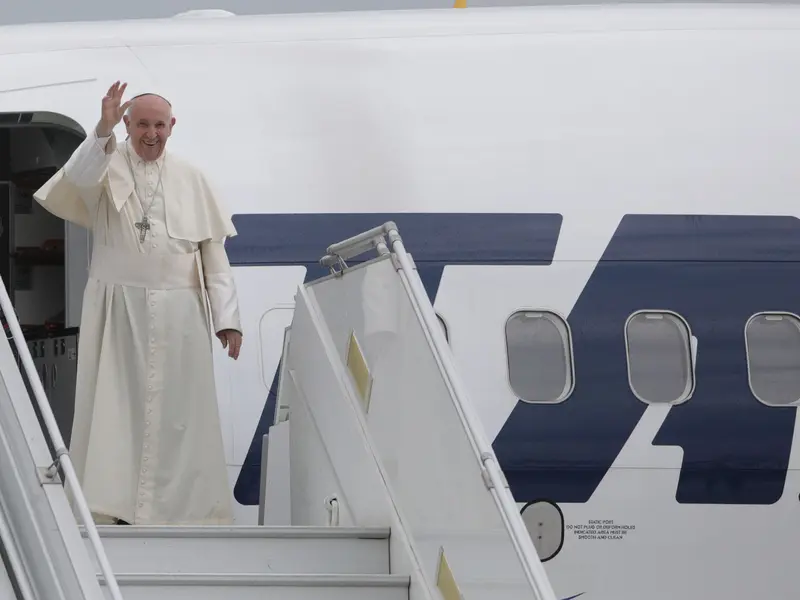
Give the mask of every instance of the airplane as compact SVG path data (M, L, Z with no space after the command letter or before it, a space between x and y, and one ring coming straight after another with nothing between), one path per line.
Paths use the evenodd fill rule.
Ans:
M262 439L274 419L276 373L297 286L325 274L318 261L326 246L391 219L397 222L444 328L453 354L522 513L545 504L562 514L564 526L536 543L554 587L589 600L789 598L797 581L786 561L799 534L800 450L797 405L800 398L800 118L800 7L776 4L633 4L256 16L198 11L168 19L0 27L0 180L10 180L18 206L60 166L97 121L100 99L110 81L131 81L131 91L156 91L171 99L178 121L169 147L203 169L227 200L239 234L226 244L239 291L245 334L242 356L236 364L215 353L220 408L237 523L256 522ZM17 274L19 311L42 322L59 309L53 296L65 295L63 325L76 327L90 236L67 226L65 291L45 266ZM23 207L19 218L37 219L50 238L58 226Z

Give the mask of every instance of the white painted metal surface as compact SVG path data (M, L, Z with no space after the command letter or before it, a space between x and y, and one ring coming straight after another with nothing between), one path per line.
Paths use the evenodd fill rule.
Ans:
M434 590L442 548L464 595L474 600L513 596L518 599L555 600L555 596L493 454L460 381L442 331L393 222L330 247L321 262L328 267L344 266L349 259L377 248L381 257L302 286L299 291L278 401L290 407L292 500L303 520L314 518L316 500L330 491L336 491L344 518L361 525L355 503L371 490L368 479L340 476L352 464L342 453L348 428L360 424L385 476L388 489L430 590ZM365 398L348 371L354 346L361 348L369 370L370 390ZM322 433L318 438L309 434L316 428ZM345 385L337 389L332 377Z
M323 501L334 493L339 501L339 518L341 527L391 527L390 548L390 573L410 575L409 600L437 600L437 594L425 580L420 559L415 551L407 533L401 508L394 501L386 470L378 458L355 399L345 377L337 367L338 357L315 312L311 312L306 288L300 288L291 335L291 340L300 339L299 344L290 344L282 367L281 403L289 407L289 455L292 505L291 525L325 526L329 517Z
M0 598L7 599L12 599L16 593L13 586L6 567L1 561L0 563Z
M426 337L428 351L435 357L447 387L459 420L470 441L474 453L482 468L481 473L503 522L526 580L538 600L556 600L556 596L525 526L493 450L475 413L475 409L455 365L451 351L433 308L410 256L407 252L394 222L385 225L390 246L401 267L398 272L406 292ZM447 427L447 423L439 423L439 427ZM517 582L504 580L503 584ZM470 561L475 560L476 556L470 556ZM412 371L408 376L415 377Z
M102 595L65 492L57 473L53 471L54 477L47 477L52 459L8 339L3 335L0 339L0 459L0 503L3 521L0 536L9 559L9 566L25 600L44 598L55 600L99 600ZM9 306L6 290L0 281L3 312L16 336L16 347L30 358L13 311ZM34 370L35 383L40 383ZM50 409L45 398L45 408Z
M44 434L52 441L56 461L40 474L45 485L58 485L58 467L62 469L66 479L66 487L70 489L73 496L76 511L87 528L87 532L94 553L100 565L110 596L114 600L123 600L108 559L105 553L74 467L47 398L11 301L4 283L0 280L0 306L12 335L17 352L34 394L34 399L45 426ZM3 371L17 370L16 361L4 361ZM82 581L81 586L88 585L83 591L89 598L94 594L94 589L88 582ZM59 524L66 527L75 522L71 520ZM64 491L59 488L58 493L63 495ZM80 557L74 559L79 562Z
M390 531L386 529L287 527L174 527L108 526L98 528L126 600L183 600L191 598L199 600L278 600L345 600L408 600L409 576L390 574L389 545ZM98 572L99 582L103 582L102 574Z
M517 310L549 309L571 320L584 300L625 215L717 217L798 216L800 106L800 9L785 5L686 5L663 3L424 13L329 15L77 24L10 28L0 31L0 112L43 110L66 114L88 128L97 120L97 101L110 81L120 77L173 98L180 122L172 146L205 169L240 218L246 260L235 268L248 350L236 364L220 357L220 402L232 488L238 481L238 523L256 523L253 487L241 476L280 354L283 325L269 311L290 301L305 275L306 247L294 240L312 239L308 218L291 222L290 247L272 248L245 231L247 222L282 223L280 212L334 220L334 213L415 213L423 226L434 213L464 212L481 224L487 212L513 217L555 214L560 222L552 263L523 261L526 247L540 243L535 230L528 240L501 248L512 264L474 264L468 255L456 260L442 250L427 257L445 266L434 306L447 320L454 352L490 440L514 421L519 399L509 380L505 322ZM800 428L794 423L788 467L756 462L753 472L782 479L782 497L773 503L721 502L710 492L729 487L724 451L709 465L684 462L738 412L728 393L693 400L685 407L649 406L619 433L614 394L587 381L586 374L604 370L606 359L590 340L576 367L577 390L591 398L587 405L568 401L551 411L570 416L550 433L575 449L575 455L543 457L543 464L570 482L593 458L594 442L621 434L620 450L589 496L575 498L566 484L553 498L563 522L557 556L545 565L562 598L582 594L594 600L670 600L702 594L712 600L791 597L797 587L794 572L783 565L799 537L796 517L800 478ZM697 299L719 314L707 332L727 325L733 348L745 329L725 315L728 300L711 293ZM688 502L680 496L681 481L696 465L720 477L696 488L711 497ZM621 540L602 540L578 533L596 520L628 528ZM680 424L686 412L713 410L707 430ZM460 231L441 231L443 247L472 247L474 240ZM747 391L745 365L728 362L712 377L735 377ZM303 432L320 437L335 426L303 416ZM219 107L230 104L232 90L238 90L235 109L248 119L218 119ZM647 239L672 240L670 231L636 233L631 258ZM659 446L653 442L673 427L680 429L684 444ZM308 516L323 523L326 490L309 505ZM523 429L508 458L520 462L529 443ZM778 447L772 433L741 443L742 447ZM613 289L597 301L612 308L627 299ZM700 361L709 360L711 345L702 335L694 350ZM758 311L792 305L766 296ZM618 332L623 326L598 315L597 327ZM755 233L744 227L737 248L745 251ZM675 289L692 287L675 264ZM361 456L354 444L336 460ZM180 79L166 75L164 64L182 72ZM668 294L652 299L655 306L672 302ZM537 416L552 407L525 406ZM379 477L399 467L388 460ZM798 418L794 407L776 410Z
M0 598L11 598L16 596L18 600L35 600L35 594L32 583L26 575L25 561L16 543L6 515L0 505L0 549L3 555L0 564L0 590L3 594ZM15 590L11 580L12 575L16 581L17 590Z
M347 600L408 600L408 577L388 576L309 575L299 576L275 575L171 575L159 576L122 574L119 578L126 600Z
M326 574L370 575L389 574L389 529L290 527L168 527L104 526L99 531L114 571L120 573L186 574L199 573L232 574Z

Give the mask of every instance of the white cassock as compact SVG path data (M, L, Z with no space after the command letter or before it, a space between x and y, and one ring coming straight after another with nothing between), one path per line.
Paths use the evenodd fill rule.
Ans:
M224 246L225 238L237 234L231 220L200 172L166 151L158 161L145 163L126 142L118 145L114 136L98 139L93 131L64 166L34 196L52 214L92 230L93 252L82 312L74 418L70 452L91 511L99 524L115 518L134 524L228 524L232 523L231 492L226 471L212 360L212 330L241 329L235 286ZM150 228L142 244L137 226L147 211Z

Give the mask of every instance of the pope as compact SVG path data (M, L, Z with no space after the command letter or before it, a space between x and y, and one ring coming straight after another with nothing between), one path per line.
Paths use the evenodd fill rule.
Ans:
M92 258L82 308L74 418L70 453L95 521L99 524L219 525L232 523L231 493L226 469L212 362L212 330L232 359L238 359L242 338L237 293L223 241L236 234L231 218L202 172L165 148L176 124L170 102L157 94L143 94L122 102L128 84L115 82L102 100L100 121L67 162L33 197L47 210L58 217L90 229L93 236ZM113 130L123 120L128 136L118 144Z

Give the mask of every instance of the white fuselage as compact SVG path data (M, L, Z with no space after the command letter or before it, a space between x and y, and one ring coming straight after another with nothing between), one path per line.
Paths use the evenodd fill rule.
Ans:
M239 291L245 338L241 360L233 363L218 349L216 369L227 460L241 523L255 522L259 488L260 440L272 420L272 386L294 294L328 245L393 218L397 222L446 327L455 357L519 504L548 499L561 507L567 525L561 549L544 564L561 596L585 593L586 600L736 600L793 598L798 584L788 561L799 534L800 457L794 397L800 398L800 343L793 314L800 313L800 118L800 6L633 5L329 14L0 27L0 113L52 113L88 132L97 121L101 97L113 80L129 81L132 93L154 90L172 100L178 121L168 147L203 169L227 201L240 235L227 244ZM539 390L534 367L553 358L553 349L512 330L519 310L549 311L570 325L563 357L566 399L558 403L520 403L523 386ZM673 314L686 325L691 367L680 370L681 336L639 345L630 356L665 356L631 375L626 354L626 320L641 310ZM748 329L751 317L763 312L781 312L788 329ZM682 376L688 388L675 405L653 399ZM509 364L528 364L532 372L509 374Z

